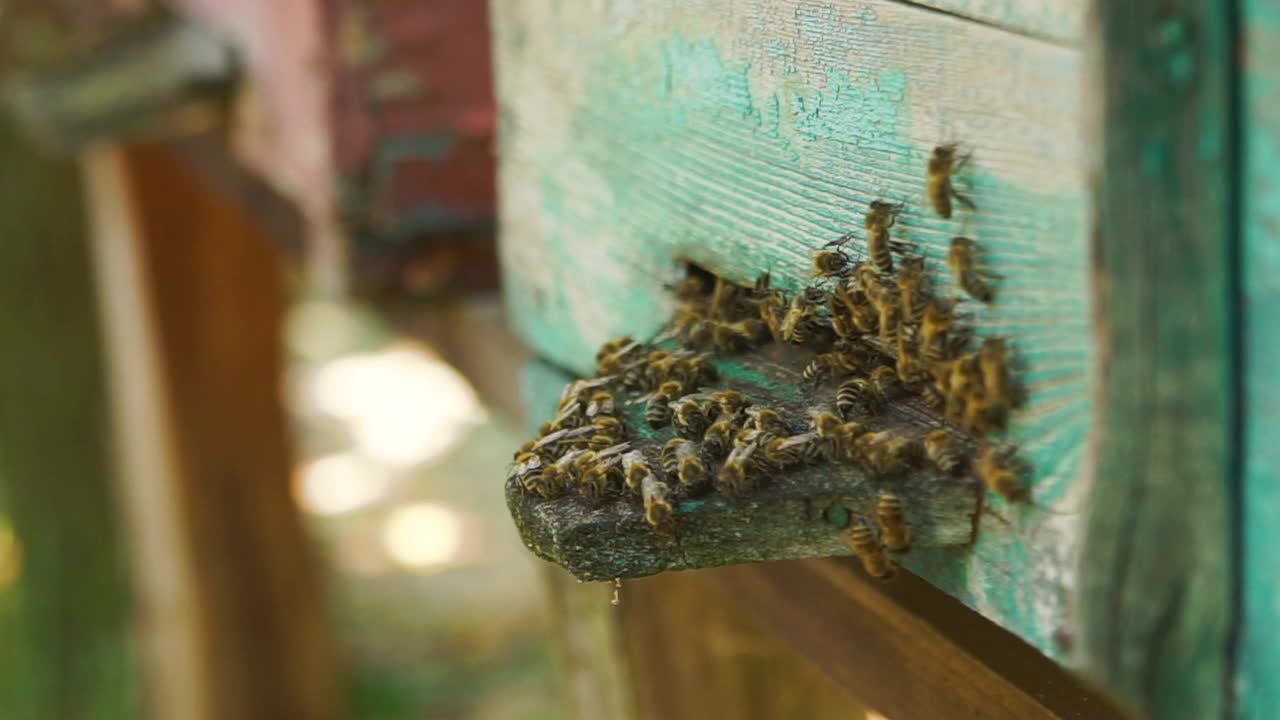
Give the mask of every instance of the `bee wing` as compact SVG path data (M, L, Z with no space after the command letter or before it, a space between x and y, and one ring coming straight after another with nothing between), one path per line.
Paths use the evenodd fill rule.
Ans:
M556 431L539 439L532 447L536 450L563 439L581 436L586 434L595 432L598 428L593 425L585 425L581 427Z
M777 446L779 450L795 447L801 447L813 441L818 439L818 434L815 430L807 432L781 439Z
M623 454L631 451L631 443L621 443L609 447L596 453L596 462L612 461L616 462L622 459Z

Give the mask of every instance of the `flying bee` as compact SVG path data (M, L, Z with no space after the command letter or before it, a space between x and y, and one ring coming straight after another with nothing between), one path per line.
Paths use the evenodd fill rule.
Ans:
M877 414L883 410L886 400L885 396L867 379L854 377L845 381L838 387L836 394L836 410L841 417L849 419L857 408L861 407L867 414Z
M616 410L616 404L613 396L608 390L600 390L591 395L586 407L586 414L587 418L592 420L598 416L611 416L615 414Z
M981 384L982 380L976 357L972 356L966 356L958 359L950 364L950 371L947 381L946 406L945 413L948 418L954 422L960 422L964 417L971 396L976 392L981 390Z
M901 318L901 310L895 302L881 302L878 321L879 327L879 337L881 341L888 343L895 343L900 330Z
M902 322L914 325L920 324L925 305L924 278L924 258L919 256L914 256L903 260L900 265L896 277L900 298L899 302L902 313Z
M698 439L702 437L709 425L709 421L703 409L702 403L696 398L686 397L670 403L671 419L677 434L686 439Z
M950 435L942 429L935 429L926 435L923 442L924 450L927 457L940 471L946 474L956 474L962 464L962 457Z
M816 312L816 307L825 300L825 293L820 288L812 287L807 287L793 298L782 321L780 332L782 341L801 344L807 341L813 333L821 329L824 325Z
M788 306L781 294L776 291L772 291L759 299L757 306L757 310L760 320L764 322L770 333L774 342L783 342L782 330L784 317Z
M982 385L989 398L992 405L998 407L1010 407L1015 405L1016 401L1008 367L1008 349L1003 338L987 338L978 353L978 362L982 377Z
M964 237L955 237L952 241L948 257L948 263L955 283L973 298L984 303L991 303L995 294L986 278L977 269L977 245L972 239Z
M1029 489L1023 480L1014 459L1016 449L1008 447L999 448L993 445L983 444L974 463L974 470L990 491L1010 502L1028 502L1030 496Z
M664 471L669 478L673 477L678 479L679 483L686 488L695 488L700 486L708 480L710 475L706 464L694 443L682 438L672 438L663 446L662 461Z
M716 479L716 489L722 494L729 497L737 496L749 489L753 474L760 468L761 462L756 456L759 447L759 443L751 443L744 446L735 446L722 465Z
M897 351L895 361L895 370L899 381L906 385L912 385L920 383L927 377L927 373L923 368L915 346L907 341L905 334L900 333L897 339Z
M956 191L953 186L952 178L967 162L972 155L958 156L958 144L951 143L935 146L928 163L927 168L925 193L937 214L949 220L952 216L952 197L972 211L977 209L973 202Z
M854 555L858 557L868 575L876 579L884 581L891 579L895 573L894 564L884 552L872 529L863 519L859 518L852 523L845 537L846 541Z
M902 245L891 240L890 231L903 207L901 204L893 204L878 200L871 202L863 224L868 232L867 241L869 260L882 273L888 274L893 272L892 252L896 250L901 251Z
M703 437L703 448L712 458L721 458L728 454L733 446L734 440L738 427L735 416L725 415L709 426Z
M784 419L773 409L757 405L747 408L746 412L748 419L743 429L755 429L772 436L779 437L789 435L791 431Z
M666 381L648 399L644 413L644 418L647 425L655 430L671 424L672 417L671 402L683 394L683 386L677 381Z
M969 392L965 399L962 415L960 423L965 430L976 435L984 435L996 417L996 408L989 403L989 397L984 389L980 387L974 387Z
M809 464L817 462L824 454L826 443L815 430L788 437L775 437L764 446L764 457L772 465L779 468L784 468L802 464Z
M813 253L812 262L811 277L844 278L850 274L852 266L852 259L840 249L830 250L823 249Z
M885 548L892 552L905 552L910 549L911 537L911 532L905 521L903 503L897 494L888 490L883 490L876 507L876 517Z

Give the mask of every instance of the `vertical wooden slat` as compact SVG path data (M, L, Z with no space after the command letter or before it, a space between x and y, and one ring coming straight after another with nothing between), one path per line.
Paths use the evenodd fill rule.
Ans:
M97 253L113 363L117 434L122 456L122 492L128 513L144 615L149 697L156 718L335 718L333 654L322 600L299 522L286 490L289 465L284 414L280 404L282 283L276 256L235 207L210 194L161 147L100 151L89 163L99 229Z
M1234 317L1233 142L1231 2L1204 3L1187 0L1134 0L1094 3L1094 90L1101 103L1097 140L1085 146L1098 148L1096 248L1097 336L1101 350L1097 400L1101 413L1095 428L1096 479L1083 558L1081 607L1086 664L1099 680L1152 717L1197 720L1224 716L1228 702L1235 577L1232 564L1237 379L1233 346Z
M135 706L128 627L128 587L111 488L111 464L106 442L103 356L89 260L88 224L84 213L81 180L73 162L41 155L19 135L6 116L0 116L0 283L0 518L7 514L18 544L7 562L21 562L15 587L0 590L0 716L22 720L130 717Z
M1280 705L1280 637L1274 632L1280 617L1275 598L1280 597L1280 574L1276 573L1275 547L1280 546L1280 445L1276 442L1280 424L1280 325L1273 316L1280 305L1280 5L1271 0L1242 0L1240 18L1240 38L1244 52L1240 92L1241 105L1241 268L1243 356L1243 459L1242 523L1244 532L1242 570L1242 611L1237 677L1238 698L1237 717L1261 720L1273 716Z

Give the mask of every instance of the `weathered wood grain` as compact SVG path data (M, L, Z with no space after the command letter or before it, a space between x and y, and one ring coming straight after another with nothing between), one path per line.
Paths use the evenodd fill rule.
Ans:
M1238 634L1236 718L1259 720L1273 715L1280 704L1280 641L1275 632L1280 615L1275 599L1280 598L1280 575L1276 571L1275 549L1280 546L1280 449L1276 439L1280 422L1280 327L1273 316L1280 305L1280 77L1280 5L1266 0L1242 0L1240 18L1240 37L1244 54L1241 79L1240 160L1241 246L1239 250L1243 316L1236 325L1243 338L1241 416L1244 420L1242 456L1242 503L1241 616Z
M966 545L972 541L982 490L976 478L944 476L931 469L875 478L858 466L824 463L775 473L763 486L734 501L714 493L679 498L674 504L674 528L670 534L655 533L645 520L642 503L630 495L595 506L575 496L547 500L525 496L515 478L507 480L507 501L527 546L542 557L560 564L582 580L600 580L738 563L851 554L843 535L852 517L873 518L881 489L891 488L901 497L915 550ZM740 391L755 403L775 408L797 432L807 427L809 408L832 406L837 383L829 380L814 387L801 379L800 370L812 353L792 346L773 346L717 362L722 386ZM673 435L669 428L656 432L643 424L645 402L634 401L624 409L630 441L657 465L662 443ZM888 429L917 438L931 428L926 412L913 402L905 401L868 424L875 430Z
M1090 360L1088 256L1079 129L1081 115L1080 58L1077 51L926 10L881 0L816 4L788 1L599 3L587 7L558 0L495 3L494 18L501 131L500 192L507 299L516 326L536 351L563 367L586 373L596 345L610 335L654 332L672 307L663 284L676 278L678 254L740 282L768 269L791 288L807 276L810 251L856 226L868 200L880 196L909 202L900 224L902 237L918 244L939 287L951 288L943 261L951 236L962 232L977 237L1001 279L995 306L966 308L984 332L1010 335L1018 347L1031 400L1009 431L1036 467L1034 508L1016 509L992 502L1002 521L986 522L973 550L913 552L909 566L1053 656L1061 653L1054 639L1070 628L1082 499L1089 489L1076 478L1092 402L1086 387ZM975 157L963 180L980 210L949 221L937 220L922 198L926 154L944 138L972 145Z
M1234 612L1235 442L1239 385L1235 353L1234 115L1231 74L1235 67L1229 4L1168 0L1141 0L1127 3L1097 2L1093 80L1099 100L1096 147L1098 334L1099 343L1098 420L1094 429L1096 483L1090 504L1080 601L1085 665L1105 685L1154 718L1215 718L1227 715L1231 691L1231 634Z
M1089 4L1077 0L902 0L909 4L926 6L968 18L1014 32L1048 39L1065 44L1076 45L1083 40L1085 14Z
M103 350L93 288L89 248L90 223L84 212L81 179L74 163L40 154L5 115L0 118L0 285L0 520L6 547L0 565L0 707L4 717L25 720L48 718L122 720L136 715L139 678L133 671L130 638L131 603L120 518L113 510L111 457L106 438Z

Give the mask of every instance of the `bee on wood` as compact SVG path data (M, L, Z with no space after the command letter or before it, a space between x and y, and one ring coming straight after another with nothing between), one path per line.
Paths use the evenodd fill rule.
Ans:
M517 454L508 474L509 479L513 478L517 480L524 492L532 492L533 488L539 483L544 462L542 457L536 453L525 451Z
M985 434L997 415L996 408L989 402L989 398L985 390L979 386L970 389L964 400L962 415L960 423L965 430L976 435Z
M911 533L905 521L902 501L893 491L883 490L876 507L876 517L885 548L892 552L905 552L910 549L911 539Z
M867 378L852 378L841 383L836 392L836 410L841 417L848 419L853 415L854 411L860 407L868 414L877 414L882 411L887 399Z
M634 363L642 357L644 350L643 344L626 337L607 342L597 354L596 363L597 376L609 376L621 373L629 365ZM626 340L626 344L620 345L615 344L622 340ZM608 352L604 352L606 348L615 348Z
M849 256L839 249L829 250L824 249L813 253L812 262L811 276L827 278L845 278L851 273L852 261Z
M672 370L672 378L681 382L687 387L697 387L714 383L718 378L718 372L715 366L711 361L708 354L704 353L681 359Z
M802 373L803 379L816 385L834 372L844 373L855 372L864 368L872 360L868 352L859 348L846 351L833 351L816 355L804 369Z
M775 437L764 446L764 458L772 465L778 468L785 468L797 465L814 463L821 459L825 453L826 442L815 430L788 437Z
M940 471L946 474L953 475L962 467L962 457L952 438L945 430L935 429L926 435L923 442L924 450L927 457Z
M919 325L922 319L925 305L924 278L924 259L918 256L903 259L896 277L900 297L898 302L902 312L902 322L913 325Z
M932 364L949 358L952 345L948 341L948 334L955 320L954 306L951 302L934 300L927 305L924 311L919 336L919 345L925 360Z
M883 397L887 398L896 393L901 389L901 385L898 380L895 369L886 365L882 365L873 369L868 378L871 384L878 393Z
M672 422L678 435L684 438L695 440L702 437L709 425L709 421L698 398L686 397L670 404Z
M750 430L754 429L775 437L783 437L789 435L791 431L784 419L773 409L756 405L746 409L747 419L743 429Z
M672 420L671 402L683 394L683 388L678 381L667 381L662 384L655 393L650 396L646 404L644 418L647 425L654 429L660 429L670 424Z
M744 445L735 445L721 467L716 479L716 488L723 496L734 497L740 495L749 489L753 474L761 467L761 460L756 457L760 444L754 442Z
M855 443L855 450L869 469L882 477L917 464L923 455L923 450L918 440L901 435L890 430L862 435Z
M821 289L813 287L807 287L793 298L787 311L783 318L780 330L782 341L800 344L804 343L824 326L816 312L816 307L825 300L825 294Z
M636 449L624 453L621 459L624 476L624 482L627 488L634 493L639 494L642 480L647 476L653 475L653 471L642 451Z
M586 407L586 415L588 419L593 420L598 416L613 416L616 412L616 404L613 396L608 390L603 390L595 392L591 395Z
M1017 400L1008 368L1008 349L1003 339L997 338L987 338L978 353L978 362L981 374L983 390L986 396L986 403L999 424L1003 422L1003 416L1007 409L1016 405Z
M707 307L707 315L711 318L718 318L727 317L731 309L736 307L742 288L723 278L715 276L712 292Z
M946 398L944 393L938 387L935 383L928 382L920 386L920 397L926 405L936 411L944 411Z
M589 500L598 501L607 496L613 488L622 482L623 475L621 462L622 454L631 447L627 444L620 444L596 453L591 463L581 473L578 483L578 490L581 495Z
M844 422L836 415L828 411L821 411L813 414L811 421L811 428L824 443L824 450L828 458L835 462L850 462L854 457L854 447L856 442L866 431L862 425L855 421Z
M718 351L728 353L743 351L767 343L771 338L769 327L765 322L754 318L746 318L735 322L714 321L710 323L710 330L711 345Z
M676 298L683 302L693 302L705 299L710 293L712 289L709 279L705 274L697 272L690 272L673 286L669 286Z
M955 283L974 299L984 303L991 303L995 294L986 278L978 271L976 265L977 245L972 239L964 237L954 237L948 255L948 263Z
M1029 489L1023 480L1014 459L1015 448L1005 447L999 448L993 445L983 444L974 463L974 471L990 491L1010 502L1028 502L1030 497Z
M958 156L958 144L950 143L935 147L928 162L926 180L925 193L937 214L941 217L948 219L952 217L952 201L953 197L972 212L977 207L966 197L957 192L953 186L952 178L967 162L972 155Z
M897 351L895 361L895 370L899 381L905 385L914 385L920 383L928 376L923 367L915 346L907 341L905 335L900 333L897 339Z
M900 331L901 317L901 310L895 302L886 301L879 304L880 311L878 320L880 340L886 343L895 343Z
M858 557L868 575L876 579L884 581L892 578L895 573L894 565L884 551L870 526L862 519L857 519L851 525L846 535L846 541L854 555Z
M590 451L584 450L572 450L567 452L555 461L544 466L539 482L532 488L534 492L544 498L553 498L562 495L568 489L577 485L578 469L576 462L580 455Z
M720 390L709 393L707 397L718 406L720 415L724 416L733 417L746 410L750 403L748 399L740 392L733 390Z
M958 359L950 364L950 371L947 382L945 415L954 422L961 422L964 418L967 406L972 396L981 390L981 377L976 357L970 355Z
M677 309L671 325L671 329L682 346L689 347L703 347L711 342L711 322L699 311L686 307Z
M867 242L869 259L876 269L887 275L893 272L892 252L902 248L901 244L893 242L890 237L890 229L896 222L897 217L904 207L900 204L894 204L877 200L871 202L864 224L868 234Z
M708 469L695 444L686 439L677 437L669 440L663 447L661 459L664 472L668 478L677 478L681 485L688 487L697 487L710 478Z
M859 335L866 335L878 332L879 312L861 289L851 289L846 285L838 285L833 289L830 307L833 319L838 316L849 320ZM850 337L850 334L842 334L843 337Z
M703 437L703 448L712 458L721 458L728 454L733 446L738 427L734 416L723 416L708 427Z
M646 520L651 526L660 531L668 531L674 515L674 511L669 499L670 492L668 485L652 475L645 475L642 480L640 490L643 500Z

